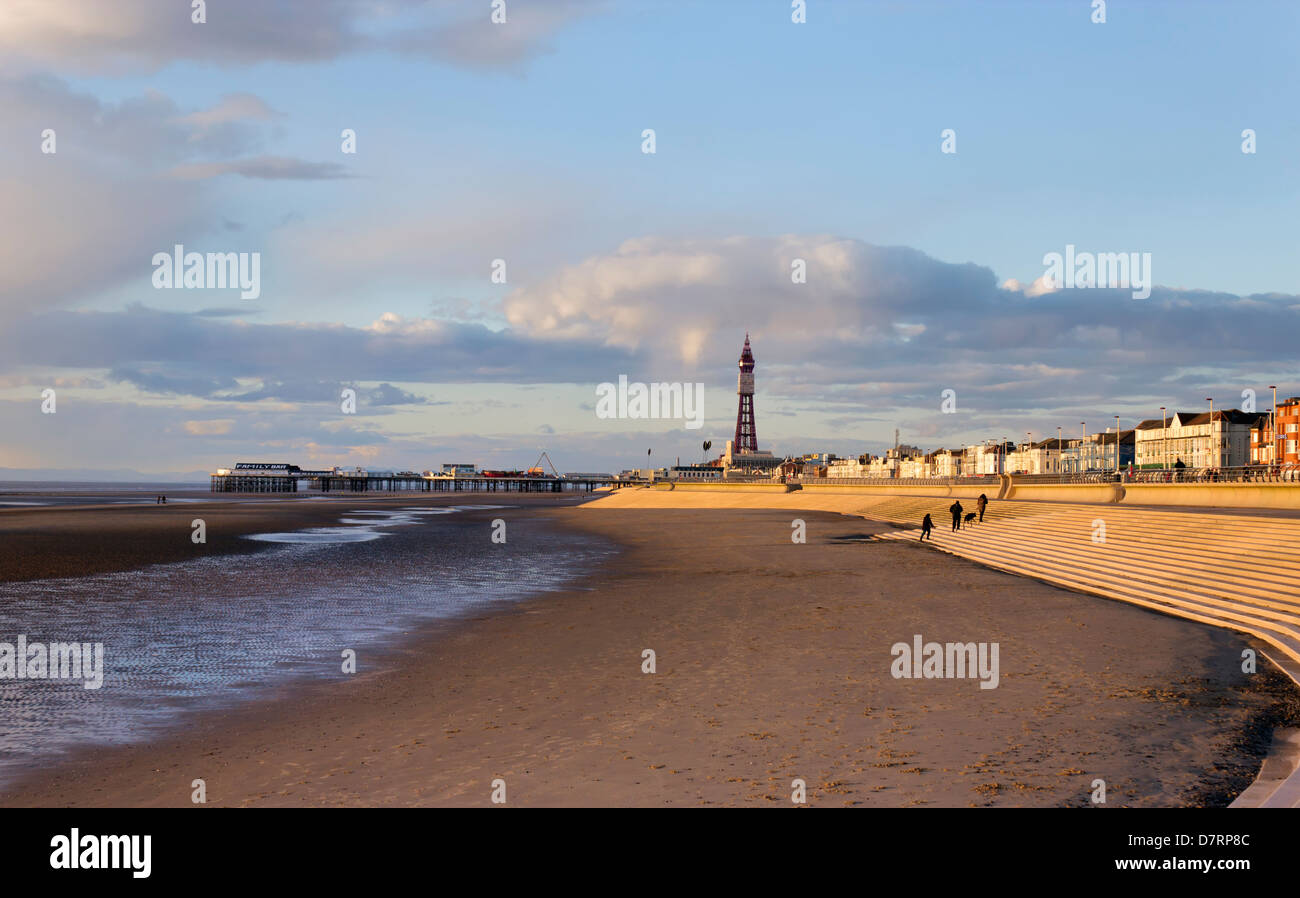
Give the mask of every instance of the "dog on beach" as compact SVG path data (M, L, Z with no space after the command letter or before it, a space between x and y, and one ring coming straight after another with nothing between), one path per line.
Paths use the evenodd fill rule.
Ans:
M964 524L970 524L975 521L978 513L973 512L965 514L964 519Z

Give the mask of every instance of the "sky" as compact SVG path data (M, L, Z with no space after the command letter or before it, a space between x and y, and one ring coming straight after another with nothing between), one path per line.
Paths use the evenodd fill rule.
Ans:
M928 449L1030 433L1035 439L1159 417L1159 409L1230 408L1300 393L1296 201L1300 200L1300 128L1296 116L1300 6L1293 3L1108 2L1103 18L1091 0L966 3L807 0L802 23L788 0L504 0L504 23L491 0L220 0L197 23L189 0L5 0L0 18L0 473L127 470L150 474L208 471L240 460L423 470L449 462L523 468L545 450L562 471L602 471L701 459L703 439L719 449L735 428L735 367L746 332L754 342L758 443L776 453L880 451L895 438ZM704 421L598 418L597 385L627 380L704 385ZM261 291L155 287L154 255L185 251L258 253ZM1047 283L1045 256L1067 248L1150 259L1151 292Z

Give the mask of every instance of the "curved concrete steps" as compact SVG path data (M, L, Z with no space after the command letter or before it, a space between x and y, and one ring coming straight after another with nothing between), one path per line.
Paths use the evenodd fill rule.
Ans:
M1188 619L1249 634L1273 647L1266 657L1300 683L1300 519L1198 513L1062 503L990 502L983 524L964 525L957 533L950 530L949 499L907 497L873 502L859 513L869 517L916 528L927 511L935 524L932 547L1002 570ZM1237 807L1300 807L1300 731L1278 731L1274 751L1256 783L1232 804ZM916 529L878 536L885 540L918 540ZM1105 543L1093 543L1094 521L1105 521Z

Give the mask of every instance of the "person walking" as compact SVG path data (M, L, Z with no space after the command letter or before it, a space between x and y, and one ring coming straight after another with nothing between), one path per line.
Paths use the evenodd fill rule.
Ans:
M950 508L952 518L952 530L955 531L959 530L961 526L961 517L963 509L958 499Z
M978 522L983 523L985 510L987 506L988 502L986 495L981 493L977 501L977 507L979 514Z
M928 537L932 540L932 533L933 523L930 515L928 512L924 517L922 523L922 530L920 539L923 541Z

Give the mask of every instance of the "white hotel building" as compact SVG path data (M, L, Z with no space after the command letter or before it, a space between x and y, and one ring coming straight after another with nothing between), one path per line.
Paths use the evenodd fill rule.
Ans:
M1217 468L1250 465L1251 431L1267 415L1230 409L1213 411L1213 421L1209 411L1199 413L1175 412L1166 419L1153 419L1141 422L1136 429L1135 467L1140 468L1173 468L1179 459L1188 468Z

